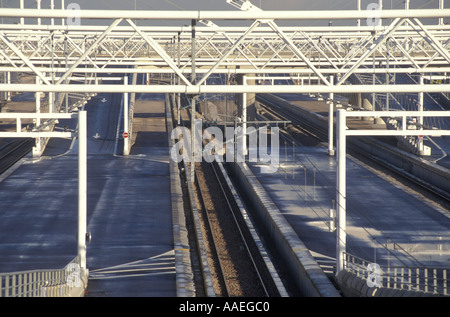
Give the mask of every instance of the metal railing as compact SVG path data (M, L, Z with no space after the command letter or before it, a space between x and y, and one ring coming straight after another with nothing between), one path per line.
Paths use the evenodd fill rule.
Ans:
M346 253L344 267L345 270L354 274L358 277L368 281L368 286L379 287L409 291L437 294L445 296L449 296L449 274L450 268L409 267L399 267L393 266L385 267Z
M0 297L57 297L80 296L73 293L74 289L80 289L85 287L84 283L78 257L77 257L62 269L50 270L38 270L0 274Z

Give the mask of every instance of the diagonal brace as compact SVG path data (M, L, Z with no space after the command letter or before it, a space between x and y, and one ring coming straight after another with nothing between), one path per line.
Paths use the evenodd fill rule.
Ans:
M215 69L220 66L223 61L238 47L242 41L244 41L251 32L262 23L260 22L262 21L256 20L250 27L234 44L228 51L228 52L223 55L219 60L203 77L197 84L197 85L201 85L203 82L207 80L207 79Z
M114 28L123 20L121 19L116 19L100 36L84 53L70 68L58 81L56 84L57 85L61 84L85 58L98 47L99 43L101 43L104 39L112 30Z
M420 21L419 19L415 18L413 19L420 28L426 35L426 37L422 35L424 39L428 41L432 46L434 46L438 53L439 52L450 64L450 55L448 52L440 42L432 35ZM415 27L414 26L409 22L411 26Z
M351 76L354 71L381 45L385 42L390 35L395 32L398 27L402 25L405 20L405 19L396 18L386 30L378 38L371 46L360 58L342 78L338 81L336 85L340 85L345 82L346 79L350 76Z
M183 74L181 71L170 57L157 42L139 29L130 19L126 19L126 20L134 29L155 51L182 80L187 86L191 86L192 85L189 81Z
M303 60L314 73L328 86L332 85L331 84L319 71L309 60L297 47L291 39L287 36L285 34L273 21L268 21L269 26L278 34L280 38L282 38L299 58Z
M2 34L0 34L0 38L17 56L41 79L45 84L50 85L52 85L51 84L45 77L43 73L39 71L25 55L14 45Z

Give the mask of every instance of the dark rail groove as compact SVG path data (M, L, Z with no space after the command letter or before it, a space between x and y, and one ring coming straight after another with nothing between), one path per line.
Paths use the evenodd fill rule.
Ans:
M12 166L22 158L29 153L34 145L34 139L13 139L4 144L0 149L0 174L2 174L8 170Z

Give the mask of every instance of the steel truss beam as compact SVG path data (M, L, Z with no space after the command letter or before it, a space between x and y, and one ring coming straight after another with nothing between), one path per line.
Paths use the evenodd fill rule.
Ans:
M0 71L33 71L53 91L65 91L63 84L73 73L98 74L104 72L123 73L123 64L135 67L128 72L141 73L174 73L181 81L180 87L165 86L166 91L213 92L242 91L242 87L217 87L211 90L193 84L187 76L195 70L195 74L204 74L197 83L205 83L212 73L235 74L267 73L312 74L321 79L318 87L308 87L308 91L337 93L335 85L327 80L333 74L339 86L343 86L340 92L355 91L347 87L352 75L360 73L383 73L409 72L426 73L437 72L444 76L450 63L450 27L443 25L425 25L420 18L450 18L450 10L385 10L378 12L381 19L394 19L389 25L345 27L280 27L275 21L288 19L307 20L352 19L372 18L373 13L362 11L265 11L254 9L249 11L171 11L140 11L136 12L81 10L79 14L83 23L89 23L91 19L103 19L114 20L109 26L73 25L0 25ZM191 53L191 27L148 27L135 25L134 20L160 21L165 20L182 21L189 17L195 20L204 20L207 27L196 27L196 42L201 45L195 53L195 69ZM2 16L20 18L67 18L73 13L65 10L3 9ZM222 27L210 21L231 19L252 21L251 27ZM3 91L31 91L28 86L0 86ZM306 88L280 87L271 90L299 92ZM369 87L371 93L382 89L392 92L391 87ZM111 89L104 84L100 84L94 88L99 92ZM246 86L247 92L268 90ZM394 92L409 91L412 87L404 87ZM143 91L155 91L159 89L146 87ZM428 93L436 88L426 87ZM119 87L128 91L133 87ZM363 91L370 92L366 86Z
M312 65L316 68L320 61L318 57L320 56L335 68L343 66L353 62L354 55L364 51L367 41L359 41L360 38L368 36L367 31L361 34L349 35L337 34L331 29L321 35L317 33L306 33L299 28L301 32L287 33L280 29L275 32L262 34L257 30L252 32L254 36L249 38L245 50L240 47L237 48L249 66L265 64L271 66L270 61L278 61L291 62L295 55L300 56L305 66ZM92 47L92 56L89 56L88 65L94 61L104 64L119 56L123 58L120 62L141 62L149 57L141 47L149 42L148 37L158 42L160 47L166 47L165 56L162 60L168 67L167 56L173 55L169 50L173 50L174 45L172 39L174 35L169 33L155 36L135 26L140 36L136 37L136 33L129 33L111 32L105 41L97 44L91 42L102 33L88 33L81 36L70 33L70 41L67 34L59 31L53 34L54 52L47 46L43 45L41 49L48 49L37 56L35 48L29 45L33 42L40 42L39 38L49 34L24 37L19 34L8 33L8 39L13 39L19 48L26 45L31 48L27 50L23 49L23 54L38 64L49 60L52 55L58 63L64 63L64 42L69 41L72 48L76 48L69 53L74 59L77 53L81 56L79 47ZM223 48L227 49L235 42L234 38L238 39L245 33L236 33L231 31L224 36L214 33L197 33L200 42L204 37L208 39L198 53L200 58L199 65L214 62L223 56ZM425 44L426 40L415 31L405 33L397 33L391 36L403 42L406 36L411 40L415 40L415 47L423 47L429 51L436 52L436 47ZM449 32L440 35L435 32L427 32L433 37L436 44L448 40ZM187 53L182 53L182 58L189 52L190 44L186 36L182 35L181 48ZM398 49L391 52L393 56L405 57L402 51ZM347 53L344 43L352 47L355 53L351 55ZM162 55L161 51L155 56L149 56L154 60ZM239 55L233 54L232 61ZM291 45L284 45L287 40ZM120 43L126 38L125 44ZM379 51L385 51L382 46ZM182 62L189 62L188 58ZM305 56L310 56L307 61ZM393 61L394 67L397 61ZM321 64L321 68L327 65ZM155 43L151 42L153 48ZM266 54L258 53L262 51Z

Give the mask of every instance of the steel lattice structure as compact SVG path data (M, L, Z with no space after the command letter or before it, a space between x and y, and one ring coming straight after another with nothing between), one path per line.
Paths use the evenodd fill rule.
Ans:
M349 79L356 74L391 74L402 73L435 75L444 80L450 69L450 26L442 24L442 19L450 18L450 9L430 10L377 10L380 22L371 26L360 22L374 17L372 11L262 11L254 7L250 8L240 4L241 11L103 11L79 10L79 24L59 23L54 21L74 18L74 10L2 9L2 17L16 19L22 23L0 25L0 72L33 72L43 84L23 85L0 85L0 91L27 91L60 92L64 91L103 92L121 91L138 92L169 92L198 94L204 92L310 92L329 93L366 91L367 92L450 91L449 85L394 85L387 82L357 85ZM68 85L67 80L75 73L89 74L93 76L103 73L123 73L123 65L129 66L128 73L174 73L179 81L175 80L173 85L153 86L108 87L107 82L87 87L83 85ZM313 78L308 87L291 85L267 87L230 85L214 85L202 86L213 73L234 74L287 74L299 83L301 77ZM334 19L354 20L355 26L281 27L276 22L286 20L329 20L331 15ZM155 26L139 26L147 21L155 23L168 20L176 23L190 21L192 25L167 27ZM219 26L221 22L231 19L236 20L246 26ZM103 19L108 26L94 25L91 21ZM38 19L39 23L25 24L22 19ZM50 24L43 24L44 19L52 19ZM432 24L425 24L424 19L431 19ZM330 82L329 75L334 75L334 81ZM194 71L196 80L191 79Z

